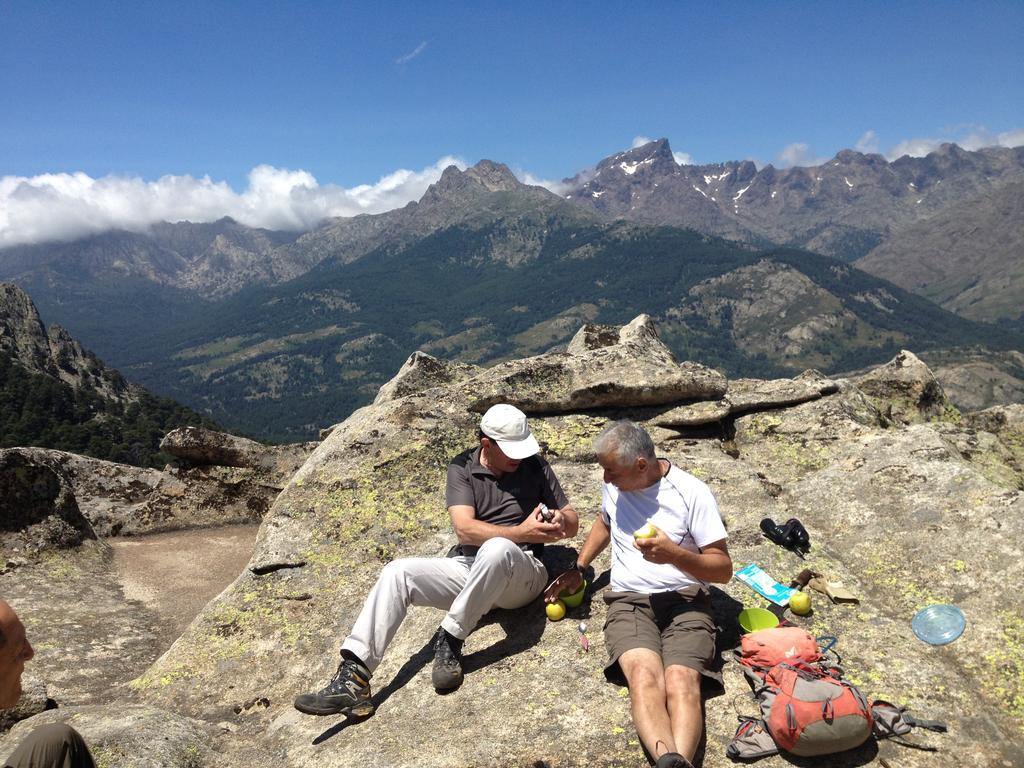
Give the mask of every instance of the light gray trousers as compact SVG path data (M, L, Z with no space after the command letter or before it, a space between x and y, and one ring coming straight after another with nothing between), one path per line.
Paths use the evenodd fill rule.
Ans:
M535 598L546 586L547 573L543 564L529 552L525 552L508 539L495 537L481 545L475 557L431 558L405 558L390 562L382 570L342 648L360 656L371 672L379 665L386 649L405 617L409 606L426 606L447 610L440 625L456 638L465 639L485 613L496 607L511 609L521 607Z

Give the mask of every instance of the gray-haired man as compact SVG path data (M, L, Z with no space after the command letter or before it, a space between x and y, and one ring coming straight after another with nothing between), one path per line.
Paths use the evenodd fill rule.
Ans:
M710 609L709 582L729 582L733 568L726 544L726 533L715 499L703 482L656 456L653 442L645 430L628 420L611 424L593 443L604 474L601 515L596 519L574 565L546 590L545 599L552 603L562 591L578 589L584 569L611 543L612 555L610 588L602 595L608 607L604 636L610 659L604 673L609 681L629 686L633 722L648 752L657 760L657 768L687 768L695 753L703 730L701 702L702 683L711 695L723 692L721 676L712 669L716 628Z
M434 640L435 655L432 682L439 691L455 689L462 683L461 648L481 617L494 607L519 608L539 596L547 582L547 572L540 558L543 545L577 534L578 520L550 466L538 455L539 447L529 428L525 414L511 405L499 404L487 410L480 422L479 445L456 456L448 466L446 501L458 542L446 558L404 558L386 564L341 650L342 660L334 677L321 691L297 696L294 707L305 713L317 715L342 714L364 716L373 712L369 680L411 605L435 607L446 611ZM545 507L554 512L549 522L541 513Z

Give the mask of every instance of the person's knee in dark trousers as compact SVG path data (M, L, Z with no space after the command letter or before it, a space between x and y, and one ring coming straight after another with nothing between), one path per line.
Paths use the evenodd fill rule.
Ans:
M22 741L5 763L5 768L95 768L95 763L81 735L69 725L58 723L51 723L36 728Z

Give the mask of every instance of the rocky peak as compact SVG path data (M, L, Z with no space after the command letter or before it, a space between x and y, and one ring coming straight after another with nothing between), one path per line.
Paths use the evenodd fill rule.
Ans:
M485 159L480 161L475 165L467 169L464 173L466 177L475 181L491 192L517 190L523 186L506 165Z
M758 173L756 165L751 160L744 160L737 165L734 171L735 182L743 183L752 180Z
M597 167L598 172L611 172L629 176L634 176L639 173L646 177L669 175L675 173L678 168L668 140L663 138L617 154L603 160Z
M31 372L53 374L53 365L50 356L50 348L46 333L36 308L28 295L19 287L10 283L0 283L0 353L10 355Z
M455 166L449 166L444 170L440 179L429 187L419 202L418 207L425 207L429 209L436 206L463 206L494 192L501 191L513 191L524 187L504 164L483 160L465 171L461 171Z
M862 153L858 151L845 149L838 152L833 159L833 161L846 166L856 166L871 167L886 166L889 164L882 155L875 153Z
M117 372L106 368L101 361L88 351L61 326L54 324L48 329L44 326L30 297L18 286L8 283L0 283L0 354L8 355L31 373L46 375L77 388L86 385L105 397L116 400L125 400L133 397L129 386Z

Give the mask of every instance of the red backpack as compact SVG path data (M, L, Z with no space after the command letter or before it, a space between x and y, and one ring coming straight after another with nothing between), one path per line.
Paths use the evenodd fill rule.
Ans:
M741 640L741 649L737 660L746 667L766 670L780 663L796 660L812 663L820 660L822 656L815 638L802 628L790 626L765 629L744 635Z
M741 724L727 750L727 755L734 760L750 760L784 751L801 756L815 756L835 753L858 747L874 734L880 737L906 734L914 725L944 731L943 724L915 720L902 710L886 702L869 703L857 687L842 678L841 669L824 662L814 638L802 628L780 627L744 635L738 657L760 708L761 718L740 717Z

